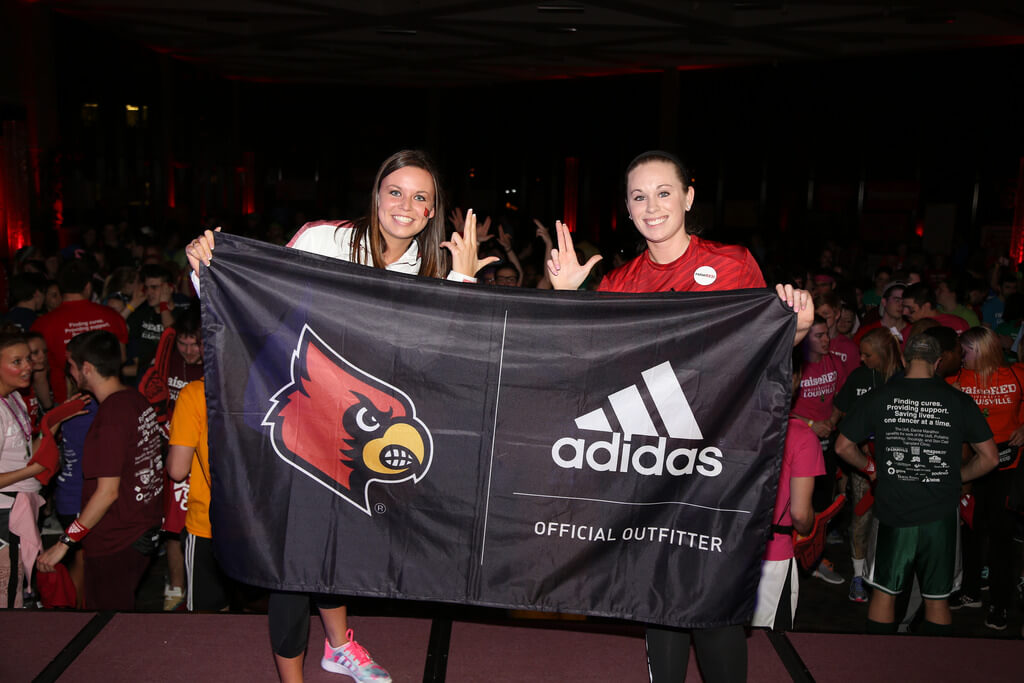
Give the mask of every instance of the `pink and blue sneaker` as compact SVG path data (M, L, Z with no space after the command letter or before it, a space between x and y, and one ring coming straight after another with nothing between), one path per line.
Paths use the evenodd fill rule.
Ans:
M392 679L388 672L373 660L367 651L354 640L352 628L346 634L348 642L336 648L332 648L329 641L325 639L324 655L321 661L321 667L325 670L350 676L358 683L391 683Z

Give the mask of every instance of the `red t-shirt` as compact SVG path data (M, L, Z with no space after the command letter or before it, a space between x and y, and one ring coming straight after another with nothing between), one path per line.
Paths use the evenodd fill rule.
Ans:
M937 314L933 318L942 325L954 329L958 336L970 328L970 324L965 320L958 316L950 314Z
M831 417L833 410L833 399L846 378L842 364L830 353L824 355L818 362L805 364L798 394L790 414L796 415L816 421L824 421Z
M788 426L778 489L772 519L774 524L782 526L792 526L792 518L790 513L791 493L791 477L814 477L826 474L820 441L811 428L798 419L790 418ZM775 533L767 545L764 560L769 561L787 560L794 556L792 535Z
M82 492L83 510L96 490L99 477L120 477L118 498L83 540L83 549L92 556L109 555L130 546L147 530L160 525L163 513L163 443L156 419L156 413L147 400L136 389L126 389L110 395L101 403L85 439L82 466L84 482Z
M844 376L847 377L856 369L860 366L860 358L859 345L855 343L849 338L842 335L838 335L830 340L830 353L843 365Z
M865 335L872 330L881 328L882 324L880 320L876 320L861 326L855 334L853 340L859 350L859 345ZM910 326L906 325L900 332L900 340L901 345L905 343L906 339L905 335L909 330ZM893 328L886 328L891 330Z
M747 249L736 245L725 245L700 239L691 234L689 246L680 257L668 264L658 264L652 261L647 251L605 276L599 286L599 291L641 293L674 291L683 292L718 291L751 288L762 288L766 286L758 265Z
M38 318L32 326L31 330L42 333L47 343L51 387L56 403L63 403L67 398L65 375L65 369L67 358L66 347L71 338L84 332L105 329L111 331L123 345L128 342L128 330L124 319L111 308L85 300L65 301L57 309Z

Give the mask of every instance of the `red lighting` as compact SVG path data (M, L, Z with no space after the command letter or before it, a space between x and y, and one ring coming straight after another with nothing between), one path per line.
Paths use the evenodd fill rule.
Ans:
M244 164L236 169L240 176L239 180L242 197L242 207L243 215L247 215L255 213L255 157L254 152L245 152L243 156Z
M167 195L167 206L172 209L176 207L176 202L175 173L176 165L173 160L169 160L167 170L167 181L166 185Z
M1020 264L1024 259L1024 157L1021 157L1019 164L1018 178L1014 206L1014 211L1010 249L1011 256L1015 264Z
M563 215L562 221L569 227L570 232L575 232L577 225L578 183L579 159L574 157L567 157L565 160L565 181Z
M924 233L924 227L923 222L919 221L916 225L914 232L917 237L923 237Z

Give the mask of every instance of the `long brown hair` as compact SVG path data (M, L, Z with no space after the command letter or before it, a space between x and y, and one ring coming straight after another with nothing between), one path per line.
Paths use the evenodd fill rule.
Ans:
M420 150L402 150L386 158L378 170L372 189L368 214L354 221L350 255L352 262L362 263L362 255L368 251L372 258L372 265L377 268L385 268L384 253L386 246L378 216L379 194L383 179L399 169L410 166L422 169L430 174L434 184L434 212L427 225L415 238L418 245L421 262L419 274L428 277L445 277L450 269L450 259L447 250L439 246L445 238L445 205L443 191L438 180L436 167L426 153Z

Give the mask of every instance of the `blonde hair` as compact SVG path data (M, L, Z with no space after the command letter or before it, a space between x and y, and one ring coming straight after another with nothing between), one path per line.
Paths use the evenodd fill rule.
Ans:
M962 346L971 346L975 352L975 368L972 368L977 375L981 384L986 385L991 375L999 368L1007 365L998 335L990 329L981 326L971 328L960 335L960 342Z
M900 347L895 337L888 328L878 328L866 333L861 340L861 344L867 343L871 348L874 354L882 359L881 373L884 381L888 381L896 372L902 369Z

